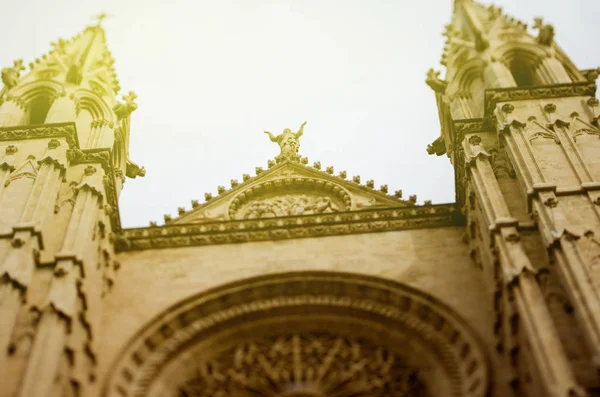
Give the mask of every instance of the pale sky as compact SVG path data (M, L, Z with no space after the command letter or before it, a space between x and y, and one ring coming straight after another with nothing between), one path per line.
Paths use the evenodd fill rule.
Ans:
M92 16L104 11L112 15L104 24L123 94L133 89L138 96L138 110L132 114L130 158L147 169L146 178L127 179L119 206L124 227L146 226L152 219L162 224L163 214L177 215L177 206L191 208L190 199L203 200L204 192L216 193L217 185L229 186L229 181L263 166L280 151L275 143L271 143L263 130L277 134L287 127L296 130L304 120L308 122L301 143L300 154L338 171L347 170L349 177L360 174L363 182L374 178L376 185L388 184L390 192L402 188L405 198L412 194L435 203L454 202L453 169L447 157L427 156L426 145L438 137L440 129L433 92L424 84L425 74L430 67L440 68L443 26L451 20L452 0L409 1L405 0L176 0L170 1L112 0L98 1L72 0L4 0L0 20L0 66L10 66L15 58L23 58L26 64L50 50L50 41L74 36L92 22ZM556 40L580 69L600 67L600 0L501 0L494 2L511 15L531 25L536 15L555 26Z

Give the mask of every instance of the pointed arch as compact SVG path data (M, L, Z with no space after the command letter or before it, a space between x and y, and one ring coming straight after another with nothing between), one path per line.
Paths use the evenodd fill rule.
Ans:
M451 107L454 118L468 118L483 117L484 99L485 85L483 76L485 67L483 61L479 58L473 58L462 65L450 84L448 91L452 100Z
M216 396L221 383L235 392L252 386L226 374L252 372L258 382L266 382L265 375L274 382L274 388L297 387L301 390L309 385L316 393L324 386L319 382L311 383L312 375L305 373L286 381L275 374L265 374L247 353L257 348L266 349L262 357L279 357L267 354L270 349L295 348L294 370L301 371L311 368L325 371L323 379L334 379L327 386L336 390L354 386L349 382L335 383L340 375L335 368L343 366L348 356L338 350L347 346L362 357L355 357L368 368L381 368L382 374L378 370L356 373L363 379L388 374L392 378L409 369L415 382L421 382L425 390L410 395L433 395L483 397L489 392L490 378L488 355L475 332L450 308L428 294L394 281L376 277L342 272L304 271L259 276L234 282L201 293L176 304L159 315L142 329L124 347L105 379L102 396L143 397L186 395L187 385L211 383ZM268 363L269 367L292 371L287 356ZM335 349L312 355L315 347L334 345ZM373 353L380 358L367 366ZM387 365L380 367L381 358L385 358ZM378 389L374 396L380 396L383 389ZM309 347L299 349L303 344Z
M64 85L54 80L45 80L38 80L15 87L11 93L12 95L20 98L23 102L27 103L36 97L45 96L53 99L60 95L64 90Z
M37 80L15 88L15 90L12 95L19 98L25 106L24 124L43 124L45 121L51 106L55 99L64 92L64 86L53 80Z
M79 88L72 93L79 103L80 109L86 109L91 113L94 120L106 120L104 121L115 123L116 121L114 113L103 98L93 91L88 89Z

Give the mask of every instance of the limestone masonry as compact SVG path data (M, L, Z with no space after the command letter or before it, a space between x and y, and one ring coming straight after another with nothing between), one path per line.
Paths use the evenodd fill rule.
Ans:
M579 70L554 41L554 27L535 19L536 38L529 34L526 25L495 8L466 0L456 0L452 21L446 28L447 43L442 59L446 77L432 68L425 79L437 101L442 134L426 148L431 155L446 155L455 169L456 203L423 206L388 189L307 160L299 149L303 133L310 134L310 123L257 137L257 144L278 144L281 153L266 166L229 183L173 217L165 216L165 225L126 229L121 227L118 201L126 178L144 177L145 169L129 159L130 120L137 107L133 91L117 99L120 89L101 25L90 26L71 40L56 40L51 51L25 68L21 60L1 70L0 113L0 397L409 397L600 396L600 109L595 82L600 70Z

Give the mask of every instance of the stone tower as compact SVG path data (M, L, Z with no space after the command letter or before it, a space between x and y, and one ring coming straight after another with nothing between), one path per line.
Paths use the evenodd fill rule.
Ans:
M430 154L447 154L455 169L457 205L466 219L470 254L495 292L494 300L496 349L509 367L506 379L518 395L537 396L580 396L599 393L600 345L600 131L598 124L599 106L595 96L598 71L578 69L554 40L554 27L536 18L534 27L538 36L528 34L527 25L504 14L500 8L482 5L470 0L456 0L453 21L446 28L447 45L442 60L447 72L443 81L433 69L428 74L427 82L435 92L441 124L441 136L427 148Z
M124 97L124 104L116 100L119 86L112 68L113 60L106 46L104 31L99 24L87 28L71 40L57 40L48 54L30 64L30 71L21 77L22 61L15 61L14 66L2 69L3 88L0 94L0 355L1 396L59 396L86 395L95 382L98 353L95 343L100 330L103 296L113 283L113 273L117 265L112 246L113 232L120 229L117 200L126 176L143 176L145 171L128 160L130 114L136 107L133 92Z

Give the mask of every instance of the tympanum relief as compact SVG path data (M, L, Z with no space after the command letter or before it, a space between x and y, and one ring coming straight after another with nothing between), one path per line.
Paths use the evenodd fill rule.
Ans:
M247 219L268 218L284 216L291 216L304 215L335 212L339 210L340 205L336 204L332 198L324 196L310 196L303 193L298 195L290 195L261 200L253 201L239 211L237 215L237 219Z

